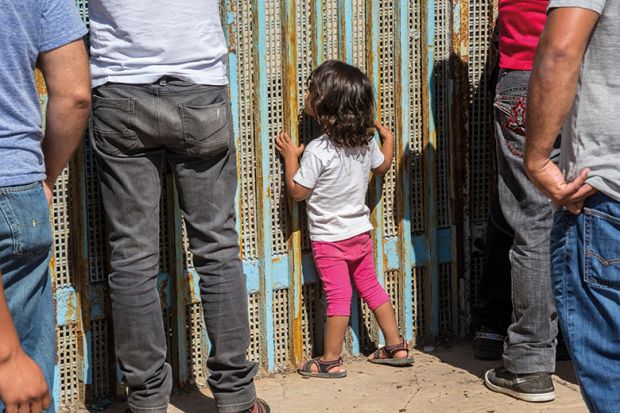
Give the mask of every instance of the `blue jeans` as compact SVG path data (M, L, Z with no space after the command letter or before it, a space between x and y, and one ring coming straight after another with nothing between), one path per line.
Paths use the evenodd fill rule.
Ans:
M7 302L24 352L37 363L45 375L49 388L53 390L53 384L55 357L55 325L53 296L49 265L52 241L52 233L48 205L41 184L35 183L30 185L11 187L0 187L0 269ZM55 412L54 403L47 413ZM0 401L0 412L5 409Z
M580 215L576 216L563 209L559 210L555 215L551 240L552 262L552 280L559 318L568 349L571 355L584 398L590 411L608 413L617 412L620 405L620 203L600 193L587 199L584 210Z

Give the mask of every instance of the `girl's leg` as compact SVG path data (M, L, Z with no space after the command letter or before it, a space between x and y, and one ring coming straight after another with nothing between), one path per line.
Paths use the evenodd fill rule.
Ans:
M353 281L361 297L373 312L382 331L386 341L386 345L390 346L402 343L403 339L400 335L396 321L394 309L391 303L390 298L378 281L374 265L374 261L372 245L372 240L369 234L364 234L357 237L358 239L355 260L349 263L350 271L352 274ZM403 350L396 353L395 357L407 357L407 352Z
M349 272L342 246L337 243L323 242L313 242L312 247L315 264L323 285L327 303L327 313L326 332L324 340L324 352L321 358L324 362L340 359L345 335L349 323L352 292L349 276ZM329 372L336 372L341 367L335 367Z
M325 361L337 360L341 355L345 336L349 323L349 316L333 316L327 317L326 326L326 332L324 340L324 350L322 358Z
M403 338L400 336L395 316L395 311L390 301L388 301L373 310L376 319L386 340L386 345L390 346L402 343Z

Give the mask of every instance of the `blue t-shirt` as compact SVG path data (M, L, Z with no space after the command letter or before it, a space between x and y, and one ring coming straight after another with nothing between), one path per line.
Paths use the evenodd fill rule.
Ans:
M41 108L35 82L34 72L39 54L65 45L85 35L86 29L72 0L0 0L0 89L0 187L34 183L45 179L45 168L41 146L43 136Z

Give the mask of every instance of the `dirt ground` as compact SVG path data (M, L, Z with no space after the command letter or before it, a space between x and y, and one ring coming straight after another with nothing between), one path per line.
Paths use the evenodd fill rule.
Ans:
M556 400L550 403L532 404L519 401L510 397L488 391L482 382L481 376L487 369L497 366L499 362L482 362L474 359L469 343L448 348L444 347L425 353L417 351L413 354L416 359L415 367L404 369L396 369L370 364L361 359L349 360L347 364L348 376L340 380L306 379L294 373L275 375L258 379L256 383L259 396L268 401L275 413L319 412L342 413L350 412L361 413L447 413L451 412L466 413L520 413L524 412L575 413L587 412L577 385L571 362L559 361L554 381L556 392ZM207 390L188 392L177 391L173 396L169 413L216 413L215 405ZM106 413L123 413L125 406L119 404L105 410Z

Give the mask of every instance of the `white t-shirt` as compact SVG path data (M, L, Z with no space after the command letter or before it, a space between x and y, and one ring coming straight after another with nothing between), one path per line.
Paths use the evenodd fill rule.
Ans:
M300 168L294 178L296 183L313 190L306 200L310 235L311 240L332 242L347 239L373 229L369 217L370 211L366 204L366 196L371 170L380 166L385 159L374 139L368 144L357 148L346 148L336 147L327 136L323 135L307 145L300 164Z
M228 83L227 79L226 58L228 49L221 24L218 0L89 0L92 86L96 87L107 82L139 84L151 83L166 75L197 84L224 85Z

